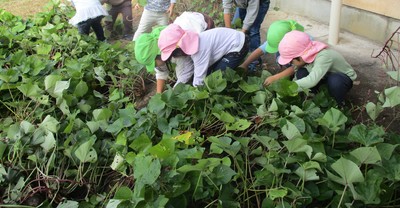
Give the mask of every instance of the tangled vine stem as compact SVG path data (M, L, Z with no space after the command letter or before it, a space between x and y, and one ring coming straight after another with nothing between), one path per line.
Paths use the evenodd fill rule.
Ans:
M380 59L384 64L387 69L392 71L396 71L398 72L400 68L400 64L399 60L400 56L400 27L398 27L392 34L385 44L381 50L377 55L373 55L374 51L372 52L371 57Z

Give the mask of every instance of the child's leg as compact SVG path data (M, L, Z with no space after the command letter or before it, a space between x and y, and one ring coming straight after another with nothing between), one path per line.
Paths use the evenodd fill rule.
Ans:
M157 20L156 18L155 20L154 14L155 12L150 11L146 9L144 9L142 15L137 29L134 35L133 40L134 42L141 34L151 32L153 26Z
M258 13L256 18L253 24L250 28L249 30L250 40L250 51L253 51L259 47L261 42L260 35L260 31L261 25L264 20L266 15L269 8L270 1L268 0L260 0L260 5Z
M106 7L108 11L109 14L110 15L105 17L105 22L104 20L106 30L110 32L112 34L115 21L118 15L118 11L115 9L117 8L108 4L106 4Z
M132 5L131 1L127 1L123 3L121 10L122 18L123 18L124 30L124 36L133 34L133 26L132 24L133 20L132 9Z
M161 26L164 25L168 25L169 17L167 13L154 13L154 14L153 18L156 19L156 24Z
M296 72L296 73L295 75L297 80L301 79L309 75L309 73L307 69L305 68L299 68Z
M330 94L336 101L338 105L342 105L344 104L344 100L346 95L352 87L353 85L353 81L346 75L342 73L328 73L326 77L326 82L328 86L328 90Z
M90 28L91 26L89 21L91 20L88 20L78 23L77 27L80 34L89 35L90 31Z
M94 19L92 19L92 23L91 27L92 27L95 33L98 40L103 41L105 40L104 32L103 28L101 24L101 19L102 21L103 16L99 16Z

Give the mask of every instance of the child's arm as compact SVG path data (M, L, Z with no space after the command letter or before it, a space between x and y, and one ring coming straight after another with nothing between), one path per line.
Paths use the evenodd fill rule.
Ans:
M165 85L166 81L165 79L157 79L156 82L156 92L158 93L162 93L164 90Z
M170 5L167 11L167 12L171 18L172 14L173 16L173 11L175 3L171 3L173 2L171 1Z
M223 5L223 11L224 21L225 27L230 28L231 28L231 10L233 5L233 1L231 0L224 0L222 1Z
M264 52L259 48L258 48L252 52L247 58L239 67L243 68L247 70L250 63L251 63L256 60L263 55L264 55Z
M294 70L294 66L291 66L287 68L283 71L279 73L266 78L264 82L264 85L267 86L271 84L277 80L294 75L295 71Z

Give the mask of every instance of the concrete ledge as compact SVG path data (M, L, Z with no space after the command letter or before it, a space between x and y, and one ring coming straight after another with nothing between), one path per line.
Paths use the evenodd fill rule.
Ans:
M341 30L344 30L380 43L384 43L390 36L400 25L400 20L388 17L367 11L343 5L341 12L342 12L340 23ZM325 24L329 24L331 2L328 0L304 0L300 1L288 0L271 0L270 10L277 10L292 14L301 15L314 20Z

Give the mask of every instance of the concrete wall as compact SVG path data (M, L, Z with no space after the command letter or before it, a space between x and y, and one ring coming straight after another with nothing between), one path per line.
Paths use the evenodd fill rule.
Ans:
M371 40L380 42L382 43L386 41L390 36L400 25L400 19L395 18L382 15L377 13L354 7L343 5L341 12L340 27L341 30L345 30L360 36L365 37ZM330 7L331 1L327 0L271 0L270 9L280 10L287 13L301 15L326 24L329 24L330 14ZM382 2L384 0L375 0L374 2ZM358 7L362 7L359 1ZM389 4L387 7L394 6ZM395 16L394 14L389 16ZM356 5L353 1L354 6ZM388 10L381 10L384 11Z

